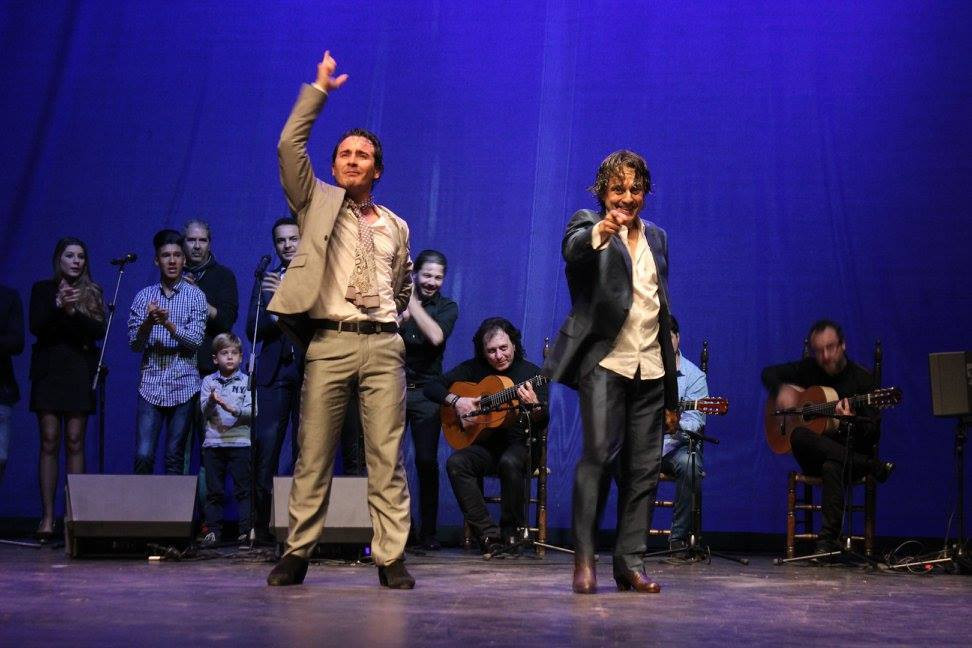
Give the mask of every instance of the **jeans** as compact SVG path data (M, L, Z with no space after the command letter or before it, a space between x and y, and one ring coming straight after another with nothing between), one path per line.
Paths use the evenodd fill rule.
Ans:
M661 471L675 479L675 499L671 529L670 542L680 541L687 542L689 533L692 527L692 508L693 489L692 462L687 443L673 449L662 458ZM696 453L695 478L696 484L700 489L703 470L701 453Z
M0 480L3 477L8 456L8 451L11 425L12 407L8 405L4 405L0 404Z
M221 538L225 499L224 487L227 471L232 476L234 497L237 503L239 519L239 534L248 536L251 526L250 514L251 468L251 447L204 447L202 451L202 460L205 471L206 485L206 502L205 517L210 530Z
M156 447L163 424L167 427L165 458L165 474L182 475L183 471L188 419L193 400L174 406L157 406L150 403L138 394L136 414L136 454L134 464L134 474L152 474L154 471Z
M254 515L258 531L262 533L268 526L273 477L278 473L281 452L288 425L291 425L291 452L287 460L288 472L292 472L293 466L296 461L299 417L300 378L278 380L267 386L257 388L257 414L253 431L253 452L255 456L255 469L256 497Z

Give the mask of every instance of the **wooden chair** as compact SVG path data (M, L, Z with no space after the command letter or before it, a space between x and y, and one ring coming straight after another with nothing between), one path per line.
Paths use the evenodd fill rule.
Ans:
M534 469L530 479L531 483L528 487L528 507L534 507L534 526L528 528L528 532L536 534L535 540L540 543L546 543L548 539L547 518L547 502L548 492L547 485L550 472L547 462L547 447L548 430L546 426L533 432L534 449L532 453L534 461ZM470 525L464 521L463 549L471 549L474 543L472 531ZM501 504L501 497L497 494L488 494L483 498L487 504ZM549 351L550 339L545 337L542 355L545 359ZM535 552L538 557L544 557L546 548L535 544ZM485 492L483 482L479 485Z
M822 511L822 506L815 501L813 488L822 486L822 478L805 475L798 471L791 471L788 476L787 495L786 558L795 558L796 541L801 540L814 541L820 536L814 529L814 514ZM850 496L844 504L849 524L850 537L853 542L863 545L865 557L872 557L875 549L876 481L871 475L853 480ZM881 382L883 355L881 341L876 341L872 374L875 386L880 386ZM854 533L855 517L863 517L863 528L858 534ZM804 358L809 356L809 338L804 340ZM860 491L859 487L863 487L863 497L855 502L855 494ZM877 457L877 444L875 444L872 454ZM796 531L798 523L802 527L801 532Z
M692 533L698 538L701 530L702 516L702 494L701 483L698 487L697 499L698 507L692 523ZM707 341L703 341L699 367L704 374L708 375L709 355L709 349ZM655 509L661 508L674 509L674 491L671 500L661 499L656 499L654 503ZM649 528L648 536L657 536L659 535L670 536L671 530L670 525L666 528ZM675 477L662 472L659 477L659 489L662 483L671 483L674 490ZM704 434L705 428L704 426L698 431Z

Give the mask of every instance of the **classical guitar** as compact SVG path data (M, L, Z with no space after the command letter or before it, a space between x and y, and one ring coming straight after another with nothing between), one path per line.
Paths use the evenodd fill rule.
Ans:
M445 403L441 406L440 415L444 436L451 447L457 450L467 447L480 438L485 439L493 429L507 427L515 421L518 415L517 407L519 403L516 392L519 387L528 383L534 387L546 384L549 380L546 376L538 375L515 385L509 377L492 375L484 378L477 383L459 381L453 384L448 391L461 397L479 398L479 415L461 420L453 406Z
M451 447L457 450L464 448L478 440L487 438L491 430L508 426L514 422L518 414L516 407L518 403L516 396L517 389L527 383L536 386L545 384L549 381L545 376L539 375L521 383L515 384L508 377L492 375L486 377L477 383L456 381L450 388L450 392L461 397L480 398L479 409L480 415L460 420L454 407L448 404L442 404L440 414L444 436ZM714 415L725 415L728 410L728 400L722 397L706 397L696 400L682 400L679 404L679 412L695 410Z
M729 405L728 401L725 397L708 396L694 400L688 400L684 399L679 401L679 412L694 411L698 411L708 415L723 415L727 414Z
M793 430L798 427L805 427L818 434L833 431L839 425L839 421L834 418L836 407L840 401L835 390L829 387L813 386L805 389L794 385L782 385L776 397L770 397L767 401L764 413L766 439L773 453L784 454L791 451L790 436ZM892 408L900 403L902 394L900 389L892 387L878 389L868 393L847 398L852 408L863 405L878 409ZM794 413L786 415L779 414L783 409Z

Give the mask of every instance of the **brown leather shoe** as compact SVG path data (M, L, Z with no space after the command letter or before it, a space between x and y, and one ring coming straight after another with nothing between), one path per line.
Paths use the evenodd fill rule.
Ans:
M407 571L404 564L404 560L400 559L385 566L378 566L379 581L381 585L393 589L413 589L415 585L415 579Z
M597 592L596 573L596 564L593 556L582 556L575 553L575 562L573 578L573 592L580 594L593 594Z
M298 556L291 554L287 554L280 560L267 577L267 583L271 586L284 586L297 585L302 583L305 577L308 566L308 561Z
M640 571L627 570L623 572L615 571L614 576L619 591L629 591L633 590L640 593L659 593L661 589L657 583L649 579L646 574Z

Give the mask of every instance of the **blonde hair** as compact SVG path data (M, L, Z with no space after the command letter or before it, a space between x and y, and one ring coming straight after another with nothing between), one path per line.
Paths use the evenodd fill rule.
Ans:
M242 353L242 341L238 336L231 332L225 332L216 336L213 340L212 347L214 355L219 353L222 349L234 347Z

